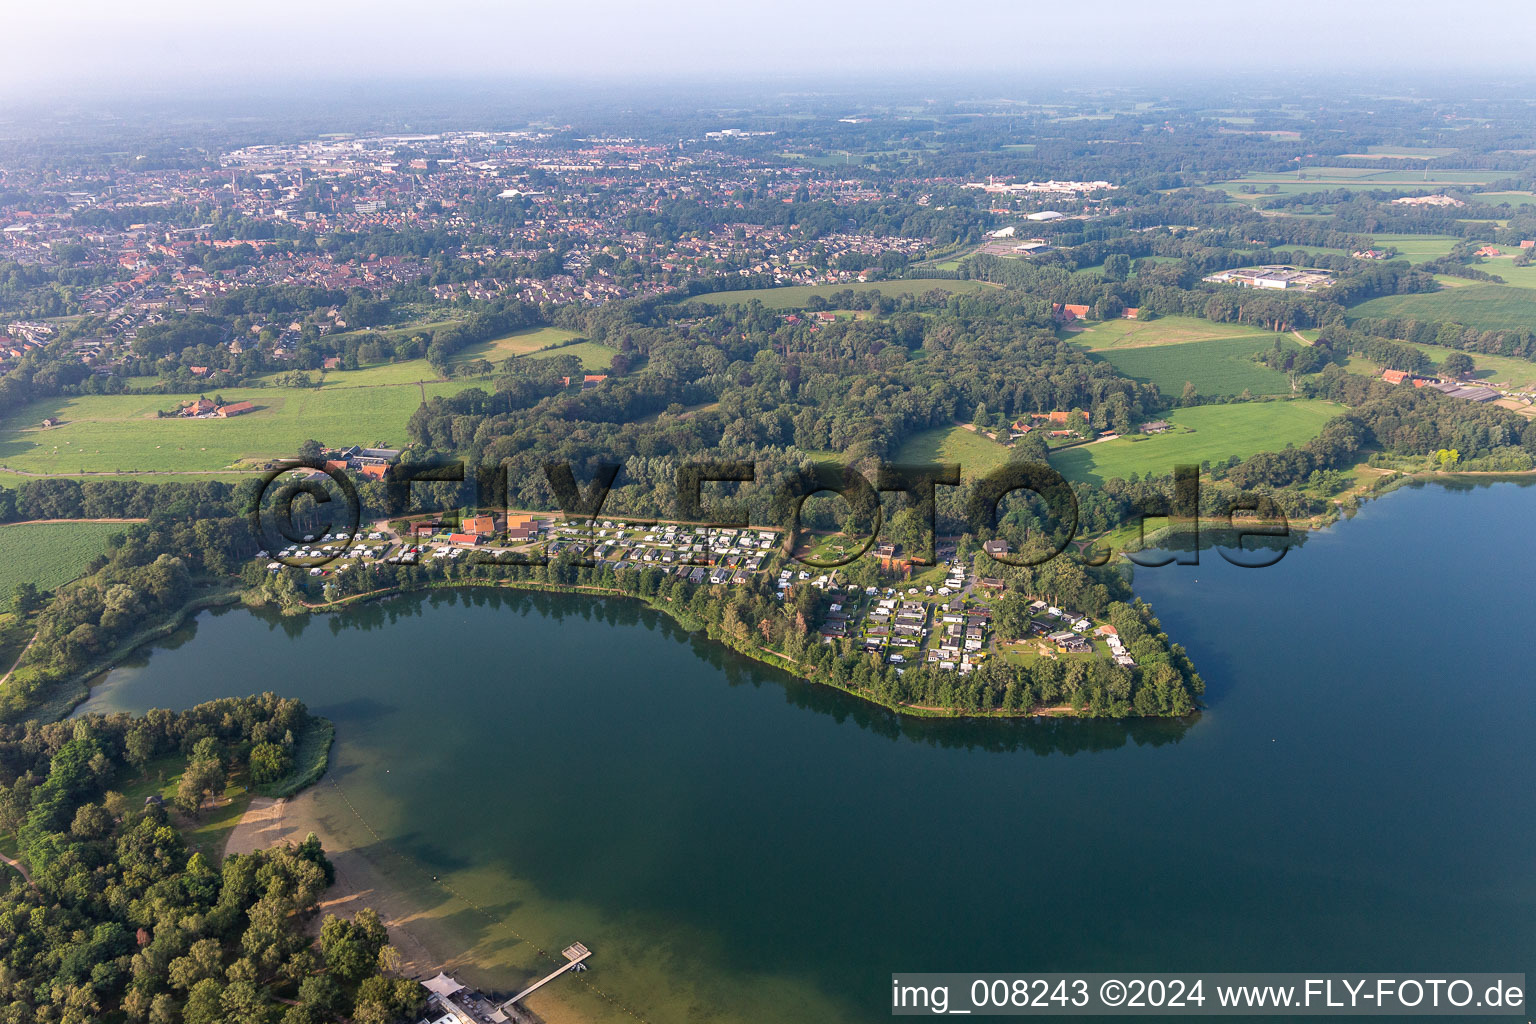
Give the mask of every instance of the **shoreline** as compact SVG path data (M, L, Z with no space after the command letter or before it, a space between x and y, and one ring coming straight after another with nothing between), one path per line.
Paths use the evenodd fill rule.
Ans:
M335 880L318 901L319 912L308 928L316 933L326 913L350 918L366 907L376 911L388 929L390 944L401 953L401 975L423 981L443 970L490 994L510 995L515 989L503 987L524 968L521 963L488 964L475 955L477 939L451 920L467 913L494 925L504 923L384 843L350 802L329 769L323 778L294 796L285 798L254 797L227 840L223 853L247 853L288 842L297 844L314 832L335 869ZM535 1024L576 1024L585 1019L575 1003L555 985L532 997L535 1006L520 1005L523 1021ZM548 972L540 962L527 972L529 980ZM527 952L548 955L526 940Z

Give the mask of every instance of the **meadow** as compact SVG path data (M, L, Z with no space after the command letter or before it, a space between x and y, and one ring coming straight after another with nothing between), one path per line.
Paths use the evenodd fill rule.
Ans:
M614 357L619 352L615 349L597 342L584 341L573 345L567 345L557 348L547 348L530 354L529 358L542 359L560 356L576 356L581 359L584 370L589 373L602 373L608 370Z
M1372 236L1372 245L1394 248L1398 253L1397 259L1406 259L1411 264L1415 265L1446 256L1460 239L1447 235L1412 235L1379 234Z
M1350 308L1348 315L1351 320L1366 317L1410 317L1422 320L1451 321L1484 330L1515 329L1536 324L1536 293L1527 275L1520 275L1520 285L1474 283L1444 288L1435 292L1377 297ZM1485 269L1512 278L1508 264L1495 260Z
M156 411L173 407L187 396L131 395L54 398L30 403L0 423L0 469L56 475L84 473L209 471L239 468L242 462L295 455L302 441L312 438L331 445L380 443L404 445L408 419L425 397L454 394L468 384L445 382L351 387L227 389L219 392L228 401L251 401L255 411L228 419L156 418ZM52 429L39 426L46 416L63 421Z
M502 337L467 346L454 355L452 362L457 363L478 359L485 359L497 364L510 357L528 355L581 336L575 332L555 327L536 327L516 331Z
M910 436L897 451L895 462L900 463L933 464L938 463L957 463L961 466L963 478L970 479L985 475L1008 461L1009 449L1001 444L959 425L934 428Z
M942 290L956 295L997 287L982 281L943 279L903 279L898 280L828 285L800 285L761 289L751 289L715 292L697 296L690 300L713 306L744 304L756 299L769 309L801 309L815 296L826 298L837 292L851 290L857 293L876 291L887 297L902 295L921 295L933 290Z
M1147 321L1123 320L1105 321L1066 335L1072 342L1091 351L1105 351L1174 345L1237 338L1270 337L1272 332L1241 324L1224 324L1198 318L1170 316Z
M1536 193L1513 191L1508 192L1494 192L1482 193L1478 195L1478 201L1495 206L1506 204L1513 206L1520 206L1536 204Z
M1207 396L1238 395L1247 390L1256 396L1289 394L1291 389L1286 375L1257 362L1252 356L1271 347L1278 341L1283 348L1300 348L1299 342L1288 336L1259 331L1250 335L1158 345L1154 347L1132 347L1092 353L1093 357L1109 361L1122 375L1141 381L1154 383L1165 396L1178 397L1186 382L1192 383L1199 394Z
M1097 484L1114 478L1126 479L1132 474L1169 475L1176 465L1223 461L1233 456L1245 458L1258 452L1282 450L1288 442L1299 445L1317 435L1326 422L1343 411L1343 406L1322 400L1291 400L1204 406L1176 410L1165 417L1176 429L1161 435L1119 438L1063 450L1050 455L1050 463L1069 480Z
M128 530L127 524L82 522L68 523L24 523L0 526L0 601L7 602L18 584L30 581L43 591L51 591L81 576L90 562L106 550L108 536Z

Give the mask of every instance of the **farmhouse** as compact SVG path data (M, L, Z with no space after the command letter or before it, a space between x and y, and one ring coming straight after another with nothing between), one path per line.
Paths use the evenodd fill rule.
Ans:
M1405 371L1388 369L1383 372L1383 380L1391 384L1400 384L1410 375Z
M489 515L466 517L461 524L461 531L465 533L474 534L482 536L492 536L495 532L494 518Z
M222 418L227 418L247 413L255 409L254 404L248 401L242 401L219 407L216 411L216 415Z

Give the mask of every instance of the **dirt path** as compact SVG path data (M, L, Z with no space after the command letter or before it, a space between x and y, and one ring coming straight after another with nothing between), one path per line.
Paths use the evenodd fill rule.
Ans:
M137 470L121 471L86 471L75 473L53 473L26 471L0 465L0 472L28 478L46 479L59 478L77 479L87 477L112 478L146 476L201 476L216 475L255 474L256 470L227 469L200 471Z
M35 643L39 633L34 632L33 636L19 654L11 666L0 679L0 687L3 687L9 680L17 668Z
M37 519L0 524L0 527L42 524L73 523L114 523L131 524L148 522L147 518L95 518L91 519L73 518L59 518L57 519Z
M29 886L36 887L28 870L19 861L7 856L0 854L0 860L20 873Z

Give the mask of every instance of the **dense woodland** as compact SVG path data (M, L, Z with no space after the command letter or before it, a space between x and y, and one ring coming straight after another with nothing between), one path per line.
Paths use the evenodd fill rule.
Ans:
M353 922L328 917L313 936L318 899L335 876L318 840L220 859L189 849L177 823L197 819L208 795L221 792L230 773L270 774L276 755L313 723L302 703L270 695L210 702L183 712L97 715L46 725L0 726L0 830L15 836L31 882L12 871L0 904L0 1018L10 1024L90 1024L106 1020L175 1024L315 1024L347 1018L359 1024L390 1024L420 1009L421 986L396 974L399 961L376 914L364 910ZM175 767L182 772L181 790L171 805L127 799L123 791L139 778Z

